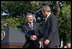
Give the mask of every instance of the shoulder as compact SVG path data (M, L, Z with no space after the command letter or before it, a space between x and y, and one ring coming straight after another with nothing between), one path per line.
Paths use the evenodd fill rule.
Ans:
M32 22L36 25L38 25L38 23L36 22Z
M53 14L51 14L50 16L51 18L55 18L57 17Z
M52 14L49 16L51 17L49 18L54 20L55 19L56 21L57 18L58 17L53 14Z
M27 23L22 23L22 25L21 23L22 27L27 26Z
M35 22L34 21L34 25L37 27L39 27L39 23Z

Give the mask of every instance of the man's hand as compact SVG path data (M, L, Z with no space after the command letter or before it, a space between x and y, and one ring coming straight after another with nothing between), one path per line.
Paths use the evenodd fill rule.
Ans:
M30 39L33 40L33 41L37 39L37 36L35 35L30 36Z
M50 41L51 40L46 39L44 42L45 45L48 45Z
M67 47L70 48L71 48L71 43L67 43Z
M71 48L71 43L66 43L68 44L63 47L65 48Z
M64 46L64 48L67 48L67 46Z
M39 48L43 48L43 41L39 41L40 46L39 47Z

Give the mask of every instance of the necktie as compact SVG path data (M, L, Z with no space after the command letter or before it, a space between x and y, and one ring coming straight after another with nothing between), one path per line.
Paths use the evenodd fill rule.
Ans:
M46 20L45 18L45 24L46 22L47 18Z

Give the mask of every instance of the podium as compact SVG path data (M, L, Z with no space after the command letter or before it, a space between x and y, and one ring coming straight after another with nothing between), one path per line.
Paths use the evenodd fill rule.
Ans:
M5 27L3 31L4 31L4 36L3 36L3 39L1 39L1 48L22 48L24 46L25 42L26 42L25 35L23 32L17 29L11 27ZM2 33L1 33L2 34ZM2 37L1 37L2 38Z

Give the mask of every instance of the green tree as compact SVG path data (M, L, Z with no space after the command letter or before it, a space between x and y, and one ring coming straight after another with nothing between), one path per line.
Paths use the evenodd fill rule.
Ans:
M71 3L70 5L71 1L69 4L65 3L64 2L64 6L62 7L60 15L58 17L58 24L60 36L64 41L66 43L70 35L71 31Z
M34 11L38 9L43 7L45 5L49 5L52 9L54 5L55 7L56 1L1 1L1 13L2 11L7 9L8 10L10 14L8 18L3 17L1 20L2 25L4 23L2 22L7 23L11 26L14 27L16 27L17 29L18 24L19 26L22 21L23 23L25 19L23 18L25 17L22 17L24 13L25 15L25 12L29 10ZM66 41L68 36L70 35L71 31L71 2L69 1L61 1L63 4L63 6L60 10L58 14L58 28L60 35L60 37L64 39L64 41ZM18 16L18 18L14 18L17 17ZM58 11L58 10L57 9L57 11Z

